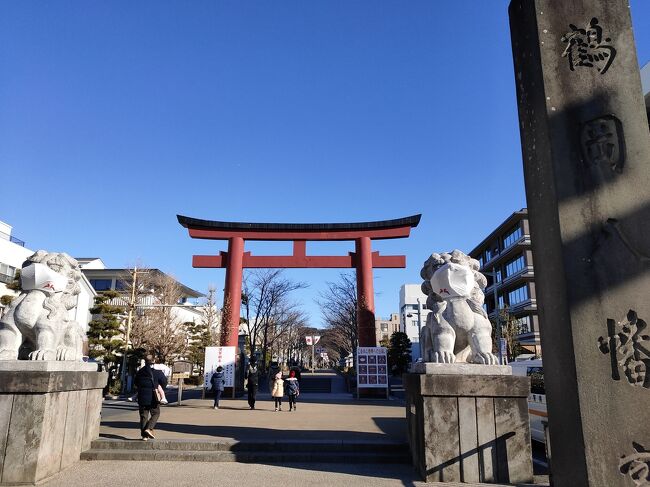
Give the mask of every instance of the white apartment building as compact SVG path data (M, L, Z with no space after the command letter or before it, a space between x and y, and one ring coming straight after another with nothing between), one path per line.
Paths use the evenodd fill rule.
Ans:
M18 292L8 289L5 284L12 282L14 278L17 270L21 268L24 261L29 257L35 253L35 251L25 247L25 242L17 238L12 235L12 226L6 223L0 221L0 296L8 295L13 297L18 296ZM96 293L87 278L83 274L80 283L81 291L77 298L77 304L75 308L69 312L69 319L73 319L79 323L85 331L87 331L91 316L89 310L93 306ZM0 303L0 316L4 310Z
M82 272L96 292L109 290L122 291L124 288L124 282L131 279L130 269L118 268L107 268L101 258L93 257L89 258L85 257L80 257L76 258L80 265ZM203 318L204 312L202 307L198 307L189 301L204 297L204 294L194 290L178 282L181 288L182 294L181 300L177 306L172 306L173 313L178 320L183 323L192 322L199 323ZM144 269L143 272L158 274L165 274L158 269ZM155 298L152 296L150 304L155 305Z
M429 311L426 307L427 296L421 290L421 284L405 284L400 287L400 303L399 307L400 331L404 332L412 342L412 358L414 362L421 357L420 348L419 331L426 325L426 321Z
M7 288L6 284L11 283L14 279L17 270L21 268L23 263L28 257L35 252L25 247L25 242L13 236L12 235L12 226L6 223L0 221L0 296L6 295L13 296L17 296L17 293Z

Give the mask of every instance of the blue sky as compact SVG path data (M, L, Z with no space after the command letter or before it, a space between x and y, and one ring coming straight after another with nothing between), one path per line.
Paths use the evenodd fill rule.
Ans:
M419 281L419 267L431 252L458 248L468 251L512 212L526 205L525 201L506 0L437 2L429 0L393 1L316 0L305 1L78 1L5 1L0 4L0 156L3 186L0 219L14 226L14 234L30 247L69 252L73 256L99 256L111 267L123 267L138 260L172 274L187 285L203 292L214 282L221 298L224 270L191 269L191 255L223 251L226 243L191 240L176 221L176 213L207 219L246 221L324 222L387 219L422 213L422 222L409 239L377 242L374 249L386 254L407 254L407 269L375 271L376 311L382 317L397 311L399 285ZM317 327L321 319L313 299L339 270L296 270L287 273L312 285L298 296ZM631 1L640 64L650 61L650 1ZM256 253L290 253L290 244L252 243L246 248ZM347 253L353 243L309 244L312 253Z

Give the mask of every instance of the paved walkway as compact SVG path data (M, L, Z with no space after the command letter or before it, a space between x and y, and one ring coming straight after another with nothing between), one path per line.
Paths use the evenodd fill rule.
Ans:
M219 410L212 409L212 398L200 399L200 389L184 393L183 406L170 405L162 407L160 419L156 428L157 438L166 439L185 438L218 439L239 441L252 440L287 440L306 439L407 442L404 404L398 400L353 400L350 394L341 393L321 394L300 394L297 411L289 412L287 403L283 404L283 411L275 412L273 402L268 393L259 394L255 410L250 410L245 398L231 399L222 399ZM105 401L103 409L100 436L108 438L139 438L139 420L136 404L123 401Z
M471 487L479 484L425 483L419 481L410 465L301 464L293 464L288 466L231 463L178 462L133 462L93 461L79 463L42 485L42 487L80 487L84 486L101 487L129 486L152 483L159 487L195 487L216 485L222 487L275 487L287 485L304 486L336 486L343 485L347 487L396 487L403 486L434 487ZM495 484L481 484L484 487L500 487Z
M328 394L300 394L297 412L288 412L288 404L276 413L269 393L259 393L256 410L249 410L246 398L234 399L223 399L219 410L212 409L212 398L200 399L200 388L184 392L183 406L170 405L163 407L160 420L156 429L157 439L204 439L244 441L249 440L325 440L395 442L407 442L404 402L400 400L354 400L350 394L339 392ZM372 486L410 486L471 487L473 484L427 484L420 482L411 465L389 464L300 464L278 465L227 463L144 461L139 462L119 461L82 461L42 485L48 487L136 485L143 479L155 479L157 487L195 487L205 485L234 486L320 485ZM139 431L137 405L126 401L104 401L100 436L110 438L139 439ZM340 384L333 384L333 391L341 391ZM170 399L175 399L175 391L170 391Z

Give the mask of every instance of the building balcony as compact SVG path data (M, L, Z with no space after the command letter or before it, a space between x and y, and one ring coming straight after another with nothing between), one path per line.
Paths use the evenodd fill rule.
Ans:
M22 247L25 247L25 242L4 232L0 232L0 239L8 240L9 241Z
M531 245L530 235L523 235L520 239L513 243L508 247L499 251L496 255L491 256L490 260L484 262L481 268L482 270L491 271L498 261L500 261L511 255L515 250L521 249L522 246L527 247Z
M508 305L508 310L511 315L522 312L527 311L537 311L537 306L536 299L530 298L519 303L512 305ZM488 313L488 318L495 318L497 313L496 314L496 310L493 310ZM499 311L502 309L500 307Z
M498 290L504 287L508 287L516 282L521 279L525 279L530 280L534 279L534 270L533 266L527 266L519 271L501 280L500 282L496 283L496 288ZM486 287L484 291L485 294L494 293L494 284L493 284Z

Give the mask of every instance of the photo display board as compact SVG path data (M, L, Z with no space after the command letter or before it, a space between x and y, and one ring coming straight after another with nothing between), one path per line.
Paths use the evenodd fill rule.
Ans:
M224 375L225 387L234 387L236 347L232 346L224 347L206 347L205 352L204 377L204 388L211 390L210 378L216 370L218 366L222 366Z
M357 347L357 384L359 388L388 388L387 349L384 347Z

